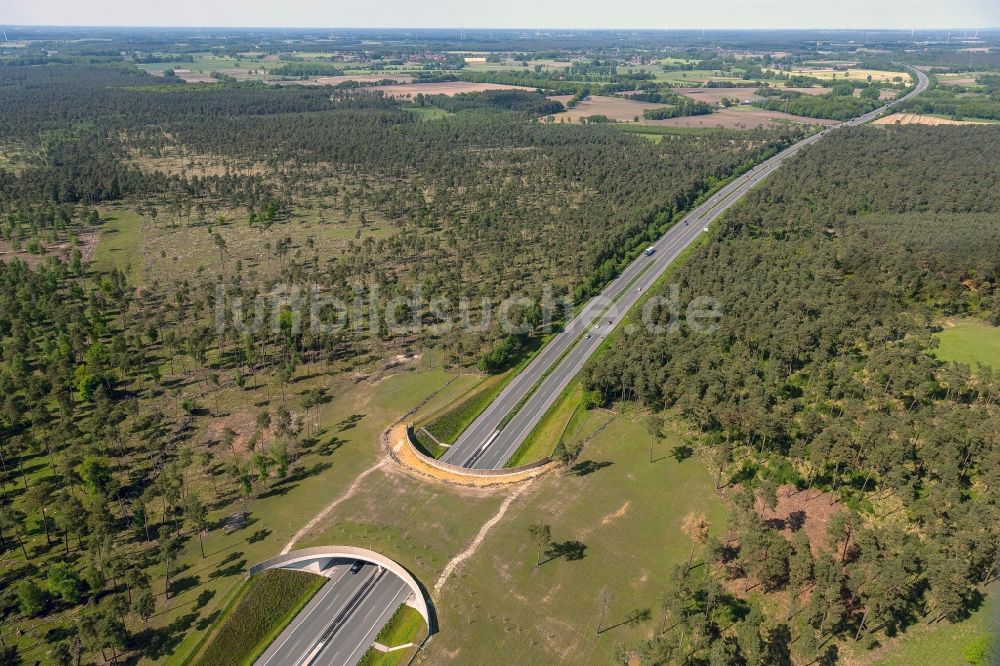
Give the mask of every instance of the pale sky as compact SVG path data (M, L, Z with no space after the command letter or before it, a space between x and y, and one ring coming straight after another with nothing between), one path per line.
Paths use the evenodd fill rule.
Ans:
M160 26L347 27L568 28L935 28L953 29L1000 27L1000 0L747 0L627 0L619 3L606 0L233 0L167 0L153 3L148 0L0 0L0 25Z

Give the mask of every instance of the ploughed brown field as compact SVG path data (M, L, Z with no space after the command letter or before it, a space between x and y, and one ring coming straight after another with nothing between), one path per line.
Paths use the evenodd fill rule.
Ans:
M662 108L665 104L640 102L611 96L589 96L571 109L553 116L555 122L579 122L580 118L598 115L602 115L612 120L619 121L633 121L637 115L641 122L644 109ZM562 95L549 97L565 104L573 97L569 95Z

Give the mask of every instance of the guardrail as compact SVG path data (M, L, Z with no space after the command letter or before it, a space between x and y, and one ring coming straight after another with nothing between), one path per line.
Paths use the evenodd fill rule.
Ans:
M423 453L413 444L413 426L409 424L406 428L406 444L414 455L427 465L446 472L467 476L499 478L518 475L550 465L552 461L549 456L529 464L509 468L491 469L474 469L441 461Z
M326 561L320 569L325 568L333 559L361 560L375 564L393 573L405 582L414 594L414 607L427 623L429 635L436 632L436 620L430 598L418 580L404 567L388 557L367 549L349 546L321 546L301 549L267 559L251 566L248 572L249 578L265 570L277 568L302 569L293 565L306 565Z

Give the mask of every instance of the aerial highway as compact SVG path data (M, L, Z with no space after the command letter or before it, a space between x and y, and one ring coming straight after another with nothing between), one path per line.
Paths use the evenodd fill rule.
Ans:
M653 253L641 255L630 264L557 333L542 350L504 389L448 450L442 458L445 462L475 469L501 469L620 319L657 280L680 254L718 217L752 188L765 179L787 159L839 127L859 125L878 118L894 105L925 90L929 82L925 74L913 69L918 82L910 93L869 113L824 130L792 145L733 180L684 217L652 245Z
M866 123L885 113L898 100L865 115L827 129L798 142L734 179L679 221L651 246L653 252L641 255L582 308L466 430L442 458L447 462L475 469L502 468L610 332L686 248L708 229L708 225L794 154L839 127ZM324 573L331 578L259 659L256 666L349 666L357 663L398 606L411 594L403 580L369 563L352 575L349 564L342 564ZM914 70L918 84L905 98L925 91L929 81L923 73Z
M352 666L358 662L375 640L377 634L411 593L406 583L394 574L373 564L365 564L354 574L349 563L338 565L324 572L330 579L260 657L256 662L256 666Z

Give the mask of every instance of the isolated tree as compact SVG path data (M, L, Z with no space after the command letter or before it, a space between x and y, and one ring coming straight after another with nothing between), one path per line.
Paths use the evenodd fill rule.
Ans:
M531 524L528 528L529 537L536 546L536 567L541 563L541 554L551 546L552 538L550 525L538 522Z
M692 541L692 545L687 564L687 569L690 570L695 551L698 546L702 546L707 542L709 535L709 524L704 514L696 514L690 511L684 518L682 522L682 530L687 537Z
M192 523L198 535L201 554L203 559L205 555L203 541L203 532L208 529L207 509L195 493L190 493L186 499L186 513L187 517Z

